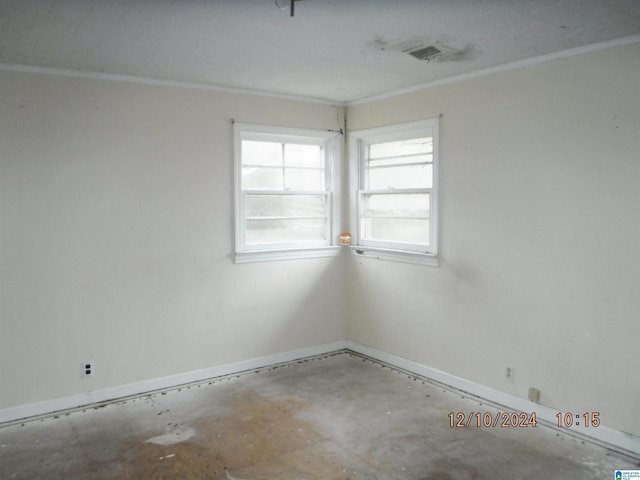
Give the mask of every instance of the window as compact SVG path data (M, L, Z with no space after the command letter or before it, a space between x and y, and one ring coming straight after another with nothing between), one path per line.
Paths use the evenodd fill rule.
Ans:
M350 136L350 143L352 190L352 232L354 239L352 250L358 254L405 261L437 265L438 194L437 190L438 168L438 118L412 123L352 132Z
M234 123L235 149L236 213L236 263L281 259L314 257L338 254L337 239L339 227L339 208L337 195L339 179L339 134L333 132L273 127Z

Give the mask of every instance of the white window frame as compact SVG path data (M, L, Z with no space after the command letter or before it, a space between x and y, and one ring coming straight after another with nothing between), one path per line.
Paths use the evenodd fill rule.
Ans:
M342 253L338 243L340 227L340 133L330 131L270 126L235 122L234 127L234 171L235 193L235 248L234 263L241 263L334 256ZM295 243L256 245L247 245L245 241L245 196L249 193L264 193L258 190L243 190L242 181L242 140L270 141L282 143L289 143L323 145L325 154L325 188L323 192L327 199L327 237L325 241ZM304 191L282 191L286 194L309 194Z
M435 266L439 266L438 255L439 217L439 117L419 121L356 131L349 133L350 183L351 226L352 240L351 250L354 255L360 255L375 258ZM362 196L368 192L365 188L364 167L367 145L406 139L417 138L431 135L433 139L433 184L431 188L419 190L430 192L429 245L425 248L417 248L413 245L392 242L366 241L362 239L361 223ZM412 189L406 189L407 193L411 193Z

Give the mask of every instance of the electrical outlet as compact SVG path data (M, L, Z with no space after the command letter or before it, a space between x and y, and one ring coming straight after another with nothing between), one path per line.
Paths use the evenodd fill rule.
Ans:
M81 366L82 367L81 374L82 378L86 378L94 376L95 370L95 366L94 362L90 361L86 361L88 362L83 362Z
M540 390L532 387L533 388L529 388L529 391L528 396L529 400L534 402L539 404L540 400L540 396L541 394Z
M503 376L504 374L504 379L509 382L514 382L514 367L510 365L505 365L504 367Z

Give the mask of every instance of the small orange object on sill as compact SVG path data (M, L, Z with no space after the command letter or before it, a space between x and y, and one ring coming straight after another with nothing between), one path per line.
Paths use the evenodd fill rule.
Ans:
M341 245L350 245L351 243L351 234L349 233L341 233L339 239L340 246Z

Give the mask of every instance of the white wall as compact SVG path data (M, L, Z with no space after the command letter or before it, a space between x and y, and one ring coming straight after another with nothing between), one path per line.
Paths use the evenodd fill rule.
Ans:
M441 126L441 268L435 268L356 257L350 259L350 300L349 339L526 399L529 387L540 388L542 404L577 413L599 411L604 425L640 436L640 351L637 344L640 337L640 45L636 44L471 79L348 108L347 115L349 131L443 115ZM515 382L509 384L502 377L505 363L515 366Z
M234 265L231 260L233 238L232 117L239 121L321 129L341 127L342 110L326 105L213 91L16 72L0 71L0 409L161 377L344 339L346 304L344 298L344 262L341 257L254 264ZM96 376L81 380L80 364L88 359L96 363Z
M542 390L542 403L565 411L600 411L604 425L640 436L640 356L637 345L640 332L640 45L633 45L486 76L348 108L348 129L354 130L444 115L441 124L442 186L441 267L436 268L354 257L232 265L232 117L239 121L311 128L340 128L341 111L330 106L213 91L0 71L0 409L171 375L343 339L349 339L524 398L531 385ZM86 358L96 362L97 376L81 381L78 367ZM515 366L515 383L502 380L503 365Z

